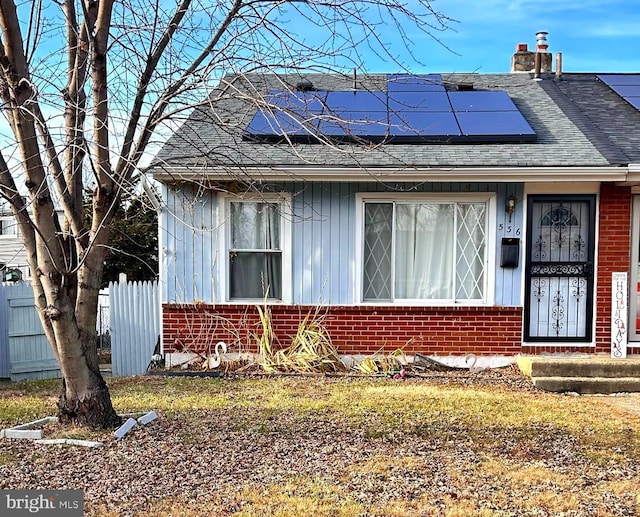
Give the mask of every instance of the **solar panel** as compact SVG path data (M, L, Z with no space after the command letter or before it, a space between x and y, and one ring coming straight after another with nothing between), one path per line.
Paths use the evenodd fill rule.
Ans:
M275 91L270 91L264 100L270 105L285 109L290 109L296 111L304 111L313 113L320 112L323 110L327 92L319 91L309 92Z
M535 140L536 134L520 112L515 111L501 112L457 112L456 116L463 135L472 139L479 139L497 141L530 141Z
M454 114L450 112L423 112L412 111L403 113L390 113L389 124L390 128L389 132L390 136L411 138L438 137L441 139L447 139L456 136L460 136L461 132Z
M387 100L385 92L378 91L374 92L364 91L333 91L327 93L326 102L326 106L328 110L335 113L348 111L351 112L387 112Z
M317 119L301 117L293 114L281 111L267 112L259 110L254 116L247 128L246 133L253 135L278 136L291 135L308 135L310 131L315 132L318 123Z
M606 84L611 87L615 86L630 85L640 85L640 74L601 74L596 76Z
M628 97L636 97L640 96L640 85L616 85L614 86L610 86L615 92L622 97L626 99Z
M478 91L456 92L447 92L454 111L458 112L463 111L519 111L507 93L503 91Z
M388 102L390 112L419 111L423 112L427 111L442 112L447 112L452 111L452 107L446 92L438 92L430 91L424 92L402 91L390 92Z
M386 111L375 113L349 112L344 112L338 117L332 117L325 114L319 123L318 133L324 135L331 137L347 138L351 136L358 138L365 137L383 137L389 133L389 126Z
M428 91L446 91L442 83L442 78L440 74L411 75L409 74L389 74L387 77L387 88L389 92L410 91L419 91L423 92Z
M624 99L637 109L640 110L640 96L634 96L632 97L626 97L628 98Z

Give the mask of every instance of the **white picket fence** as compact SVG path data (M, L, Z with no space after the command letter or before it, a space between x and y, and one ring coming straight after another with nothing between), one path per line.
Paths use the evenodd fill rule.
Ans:
M53 378L60 376L60 372L51 349L46 339L35 307L32 288L28 282L14 284L0 284L0 378L9 378L14 381ZM109 287L110 309L109 324L110 328L112 363L112 375L117 376L139 375L145 372L150 361L160 334L160 307L157 282L129 282L120 284L112 283Z
M110 312L111 351L112 359L112 376L126 376L144 374L151 360L155 347L160 335L160 308L158 288L157 282L138 282L118 283L112 282L109 286Z

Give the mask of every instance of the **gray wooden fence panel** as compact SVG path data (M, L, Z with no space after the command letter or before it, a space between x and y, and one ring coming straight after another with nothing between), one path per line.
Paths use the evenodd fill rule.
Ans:
M10 377L12 381L59 378L61 374L57 362L45 335L35 306L32 286L27 282L5 287L5 295L8 307L8 332L10 368Z
M0 378L10 378L10 364L9 343L8 320L8 302L6 298L6 289L2 283L0 283Z
M109 284L112 370L113 376L127 376L144 374L151 360L160 332L160 316L158 290L158 282L130 282L128 283L113 283Z

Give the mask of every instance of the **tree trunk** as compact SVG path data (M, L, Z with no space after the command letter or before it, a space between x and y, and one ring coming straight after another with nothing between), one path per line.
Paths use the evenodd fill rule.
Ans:
M61 276L40 276L45 298L49 295L49 302L40 314L44 324L51 329L50 342L56 354L63 378L62 389L58 403L58 417L61 422L99 429L110 429L120 424L121 420L113 408L108 388L99 370L95 331L98 288L90 285L99 281L101 270L89 275L85 264L76 275L81 279L79 291L84 304L77 301L76 282L67 281L65 286ZM100 257L100 249L88 254L88 263L97 260L93 255Z
M108 387L101 374L99 368L95 339L95 333L91 335L78 329L75 319L68 318L63 328L58 327L59 322L55 321L53 326L58 328L57 343L64 343L57 347L60 366L63 378L62 389L58 402L58 417L60 422L98 429L108 429L115 428L121 423L121 419L113 408ZM75 326L75 332L68 330Z
M77 386L72 391L64 378L62 390L58 402L58 417L60 422L74 424L95 429L112 429L120 425L122 421L121 417L117 415L112 405L108 388L100 372L89 370L91 374L87 377L87 382L82 386Z

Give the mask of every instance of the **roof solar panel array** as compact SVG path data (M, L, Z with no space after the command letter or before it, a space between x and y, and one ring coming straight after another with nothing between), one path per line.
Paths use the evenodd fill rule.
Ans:
M596 77L606 84L619 95L638 110L640 110L640 74L601 74Z
M505 91L447 91L440 75L433 74L416 76L398 74L387 76L387 91L374 91L354 90L350 91L270 92L265 99L267 106L259 109L245 131L245 138L276 142L284 141L317 142L324 137L346 141L368 140L373 142L408 143L438 142L445 143L476 142L526 142L535 140L536 134Z

